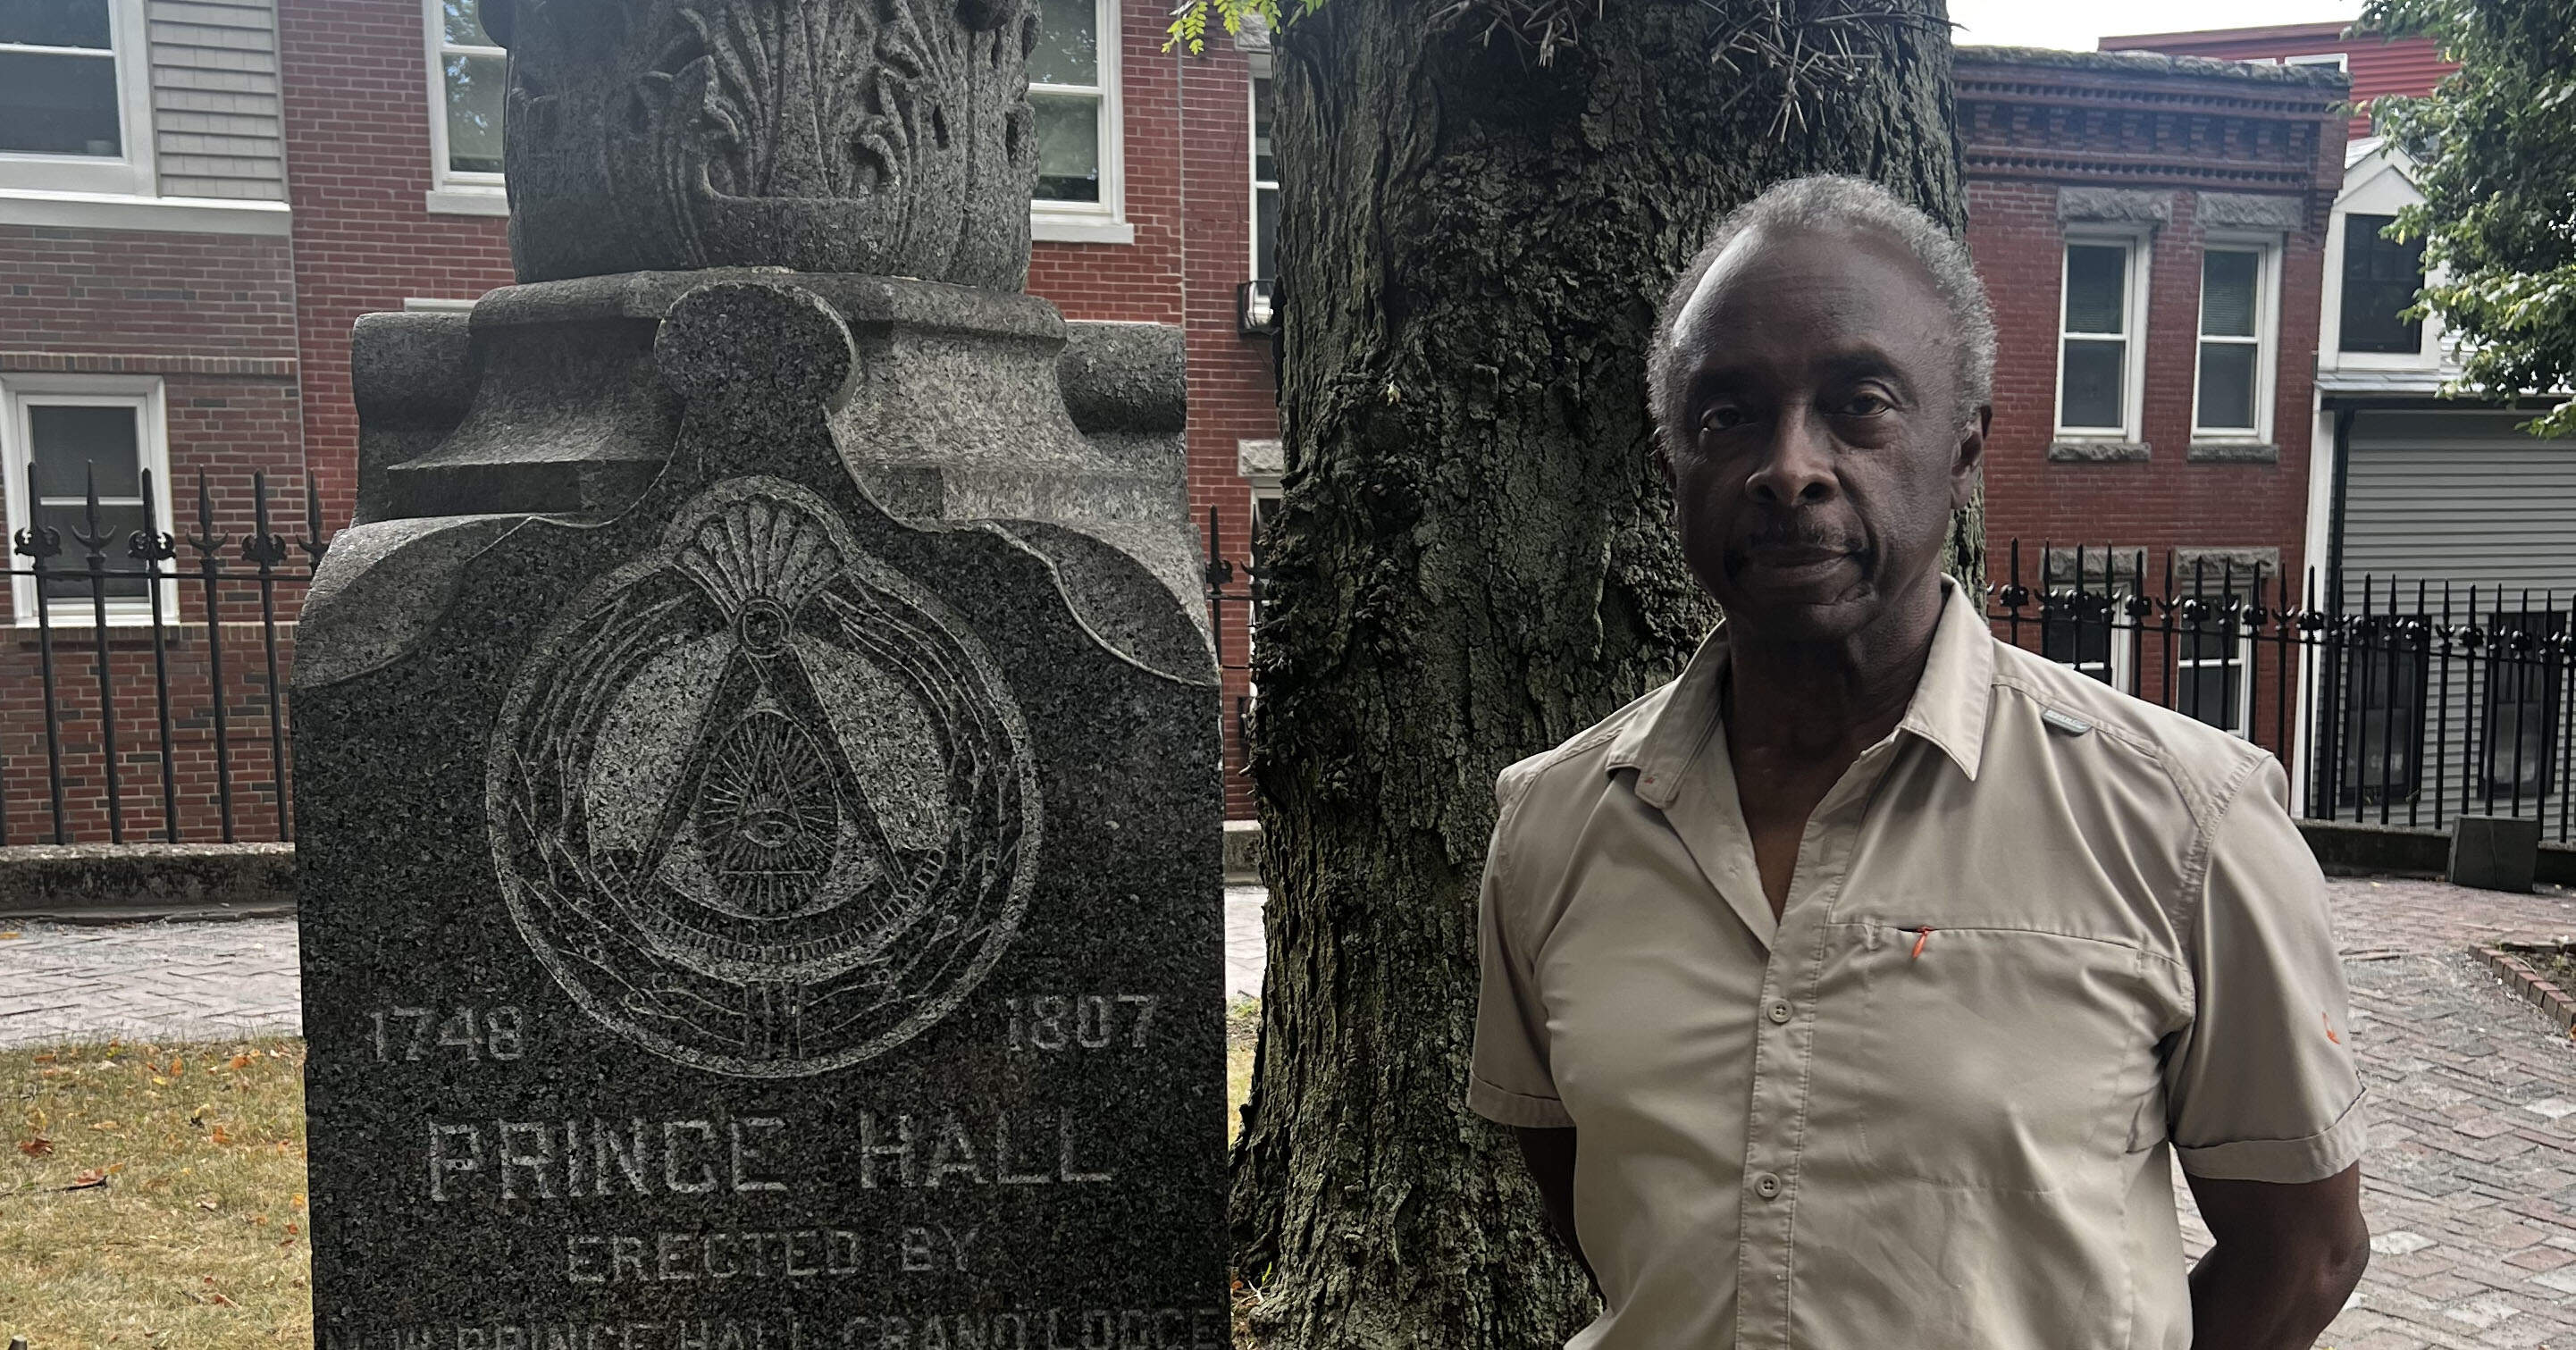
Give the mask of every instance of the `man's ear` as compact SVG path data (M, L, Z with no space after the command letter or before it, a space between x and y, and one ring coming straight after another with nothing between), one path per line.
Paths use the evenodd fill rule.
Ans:
M1951 506L1953 510L1965 509L1974 499L1981 477L1985 445L1990 428L1992 409L1990 403L1976 407L1971 421L1962 427L1951 473Z
M1669 494L1678 492L1677 479L1670 455L1665 433L1659 427L1652 436L1652 455L1655 466Z

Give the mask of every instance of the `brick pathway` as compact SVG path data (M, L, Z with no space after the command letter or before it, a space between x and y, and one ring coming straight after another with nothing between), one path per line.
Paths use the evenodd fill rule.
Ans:
M2422 881L2337 881L2337 921L2355 1004L2354 1038L2373 1097L2371 1150L2364 1163L2365 1209L2374 1232L2372 1265L2360 1291L2320 1343L2338 1350L2414 1350L2418 1347L2547 1347L2576 1350L2576 1046L2554 1033L2538 1011L2508 995L2497 978L2464 953L2472 942L2500 937L2576 937L2576 900L2564 893L2516 898Z
M2375 1257L2363 1287L2320 1343L2335 1350L2518 1347L2576 1350L2576 1048L2464 953L2480 939L2576 936L2576 896L2512 897L2414 881L2337 880L2333 897L2356 1006L2353 1033L2374 1095L2372 1149L2364 1170ZM151 924L109 928L28 925L0 943L0 1045L117 1034L169 1037L297 1027L296 941L293 921L250 920L215 924ZM1236 887L1226 893L1228 996L1257 993L1261 976L1260 889ZM2207 1238L2186 1205L2186 1228L2197 1251Z
M106 927L0 923L0 931L18 934L0 941L0 1046L123 1036L138 1039L208 1038L251 1030L294 1034L300 1031L297 932L292 918L208 923L150 923Z

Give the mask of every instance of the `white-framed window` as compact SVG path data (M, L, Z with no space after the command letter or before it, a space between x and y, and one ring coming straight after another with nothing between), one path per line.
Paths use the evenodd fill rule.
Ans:
M503 163L507 54L482 26L479 0L424 0L432 171L431 209L489 213L505 210Z
M2129 611L2128 603L2135 594L2144 552L2131 547L2048 548L2043 561L2045 582L2041 596L2039 650L2043 658L2068 667L2123 692L2134 692L2136 633L2140 620Z
M1133 232L1124 215L1122 118L1119 82L1119 27L1116 0L1040 0L1040 31L1028 59L1029 93L1038 141L1038 179L1031 201L1034 238L1076 242L1132 243Z
M2348 72L2348 57L2346 53L2334 52L2287 56L2280 58L2280 65L2295 67L2323 67Z
M0 188L137 196L154 195L143 0L0 0Z
M172 531L162 385L157 377L14 373L0 378L0 462L6 465L7 524L11 535L34 524L59 530L63 552L48 560L43 605L51 623L87 625L94 617L86 547L74 534L88 531L87 495L94 475L106 567L130 572L143 566L127 552L132 534L149 526ZM141 577L111 579L105 586L109 623L149 623L152 597ZM32 575L13 575L12 616L18 626L38 624L38 583ZM163 616L177 617L176 577L161 584ZM144 471L150 474L150 510L144 495Z
M2045 624L2041 637L2041 653L2045 659L2066 666L2122 692L2131 692L2135 623L2125 610L2126 588L2105 594L2097 593L2092 601L2051 604L2045 612Z
M2251 634L2229 613L2217 613L2196 623L2184 622L2177 627L2173 641L2175 677L2170 706L2188 716L2241 737L2248 735L2251 706Z
M2201 272L2193 431L2194 441L2267 442L2271 434L2276 342L2279 245L2276 241L2211 239L2204 248Z
M1252 250L1250 278L1269 281L1276 278L1276 250L1279 210L1279 182L1271 138L1274 86L1266 57L1258 57L1252 72L1250 95L1252 221L1251 240Z
M2058 364L2057 435L2068 438L2131 441L2140 439L2149 245L2141 235L2071 234L2066 238L2062 271L2060 360Z

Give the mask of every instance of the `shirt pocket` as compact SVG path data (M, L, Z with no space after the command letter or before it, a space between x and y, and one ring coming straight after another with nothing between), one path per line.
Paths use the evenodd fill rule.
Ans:
M1816 1064L1820 1116L1856 1125L1858 1159L1866 1173L1965 1189L2049 1193L2107 1184L2128 1140L2139 1093L2154 1082L2153 1014L2143 952L2122 943L2007 927L1934 927L1897 923L1846 923L1819 981Z

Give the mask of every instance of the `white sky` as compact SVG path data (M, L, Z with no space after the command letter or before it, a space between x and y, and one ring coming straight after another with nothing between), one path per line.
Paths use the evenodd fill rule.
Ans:
M2097 0L1949 0L1955 39L1960 45L2008 45L2093 50L2102 36L2261 26L2339 20L2348 24L2359 17L2359 0Z

